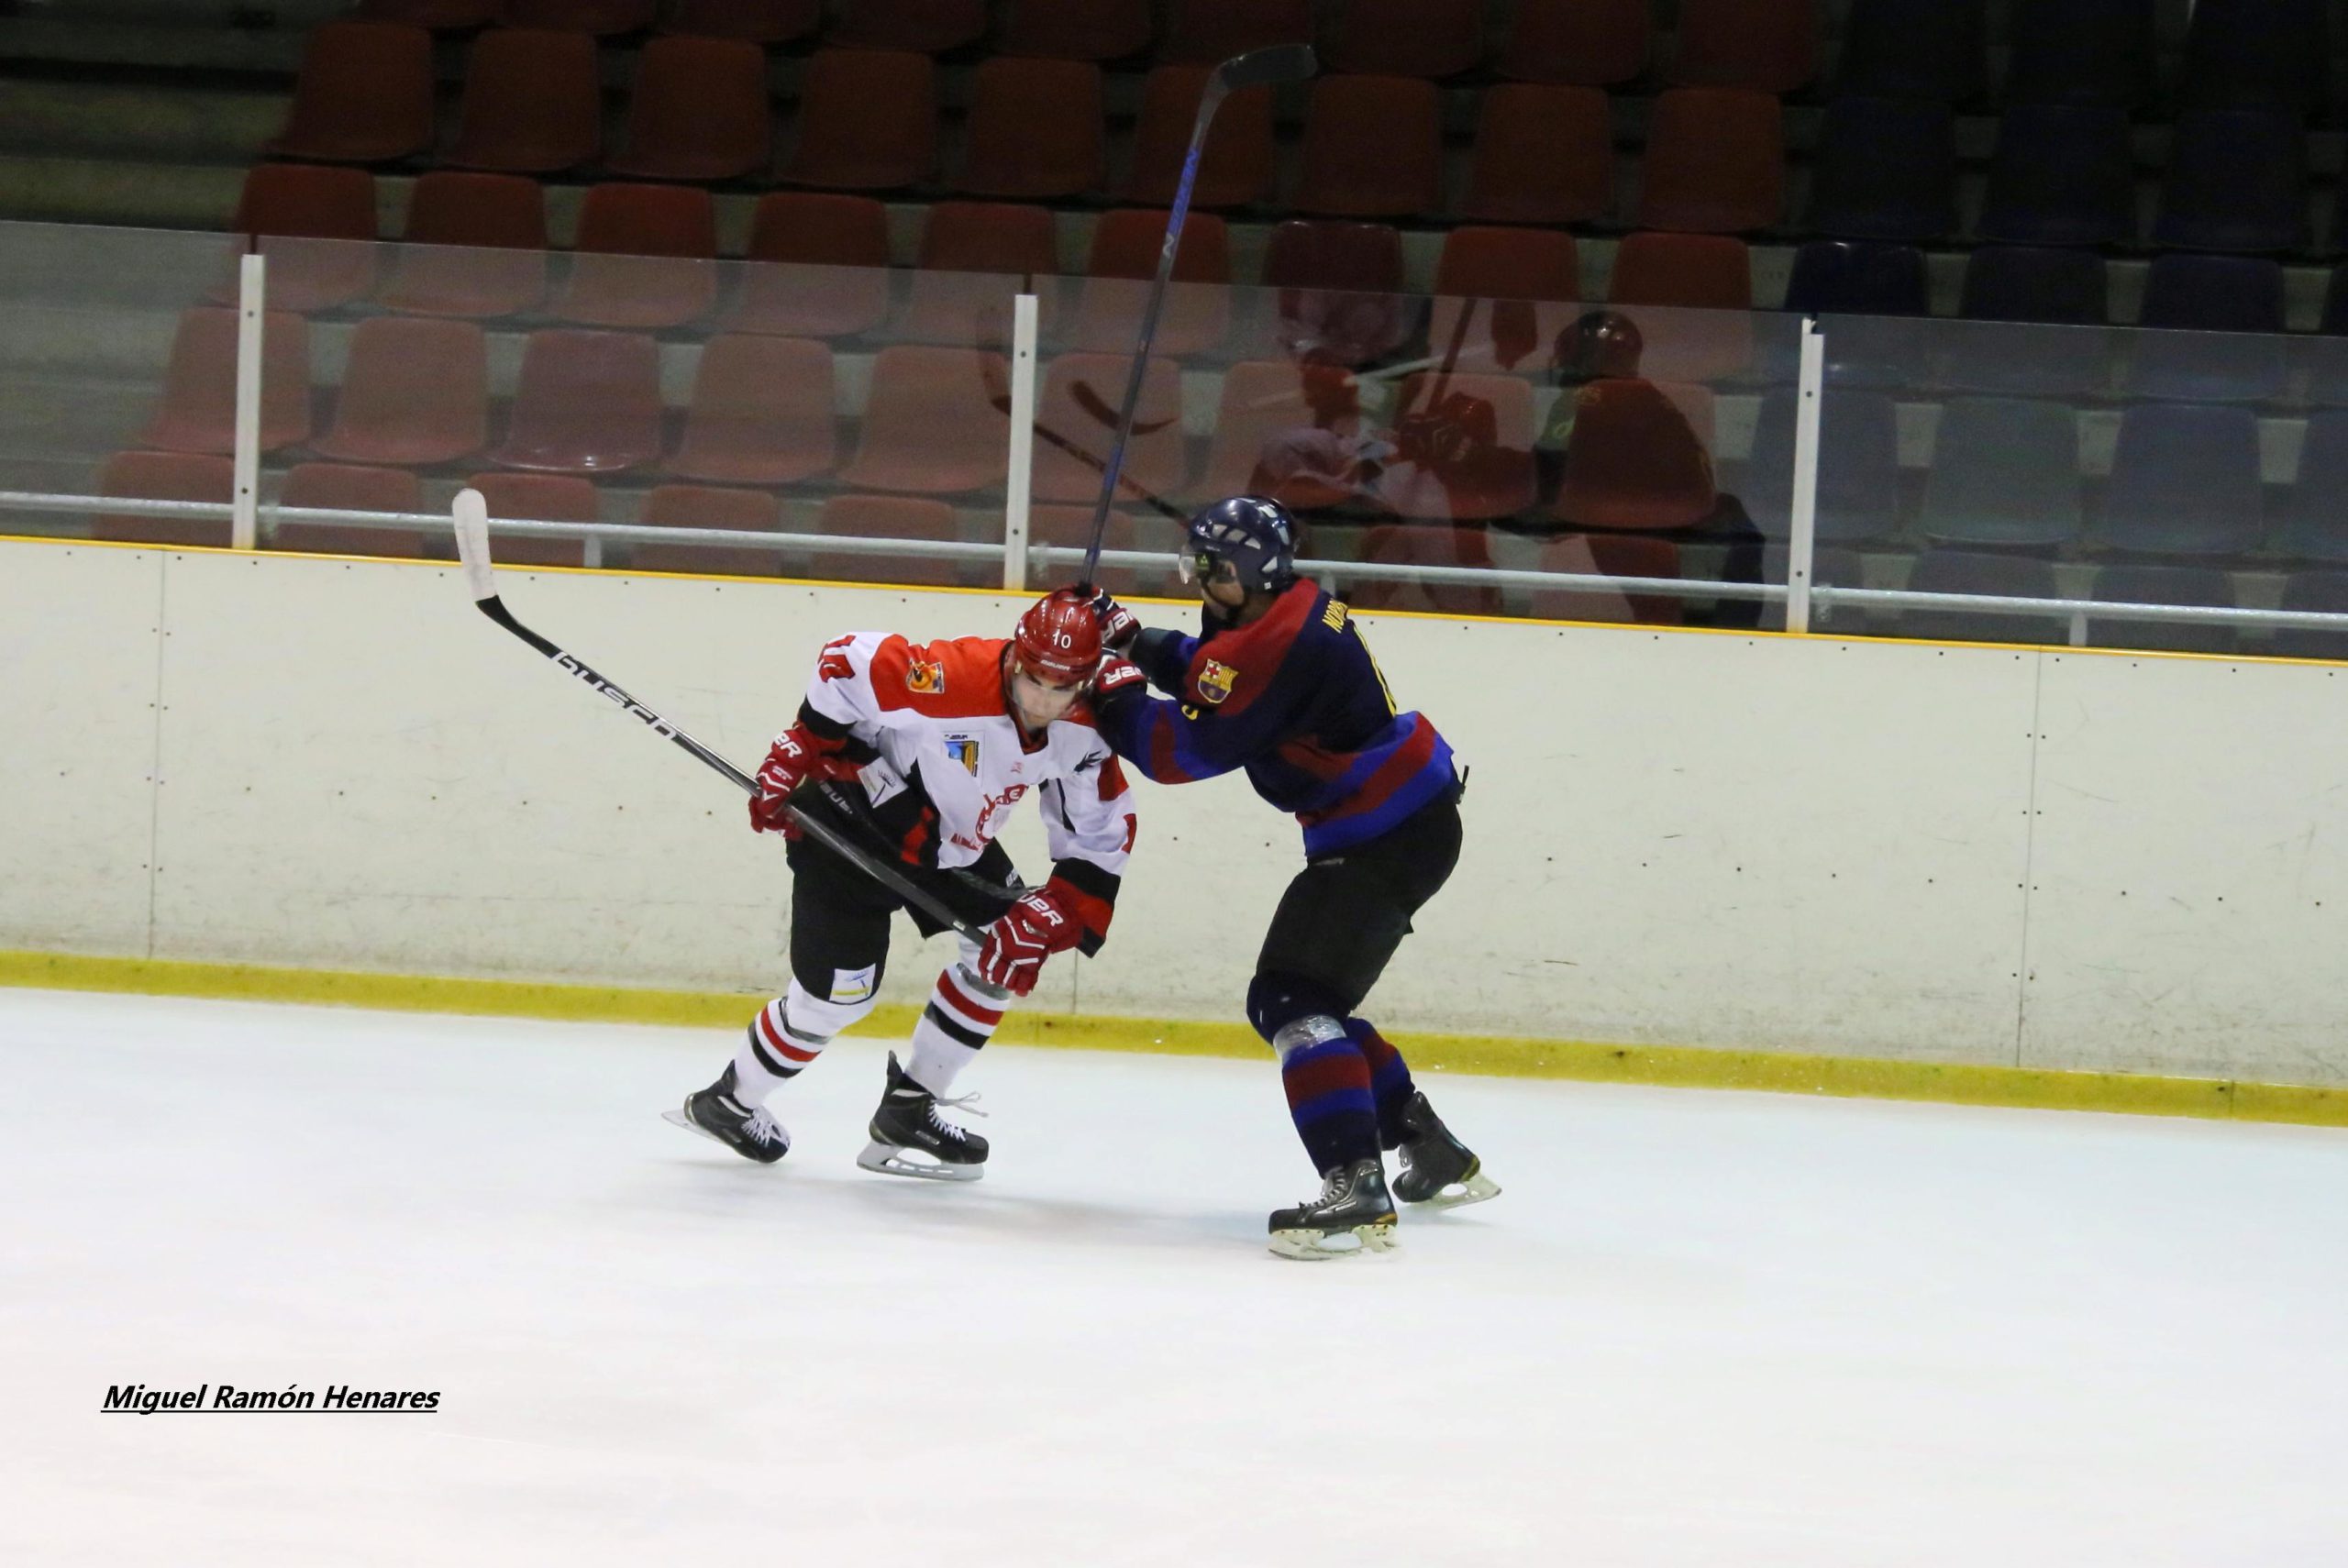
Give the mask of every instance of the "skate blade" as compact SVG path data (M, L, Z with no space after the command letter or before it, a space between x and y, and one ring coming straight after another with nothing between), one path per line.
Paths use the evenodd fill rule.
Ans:
M789 1145L787 1132L783 1150L771 1160L763 1160L745 1153L694 1121L682 1109L662 1111L663 1120L712 1142L717 1143L730 1152L759 1164L769 1165L777 1163L788 1153Z
M1498 1184L1477 1169L1473 1169L1461 1181L1451 1184L1433 1196L1413 1205L1414 1209L1437 1210L1453 1209L1488 1200L1500 1195L1501 1190Z
M1364 1224L1334 1235L1311 1229L1275 1230L1269 1233L1268 1246L1278 1256L1301 1261L1324 1261L1394 1252L1397 1248L1396 1226L1391 1222ZM1355 1244L1349 1246L1338 1244L1349 1237Z
M984 1164L958 1165L916 1160L910 1151L876 1141L869 1143L856 1162L862 1168L872 1172L936 1181L968 1182L980 1179L984 1173Z

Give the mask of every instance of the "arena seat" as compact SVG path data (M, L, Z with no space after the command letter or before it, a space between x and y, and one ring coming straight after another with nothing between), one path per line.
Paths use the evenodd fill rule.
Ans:
M201 305L183 313L176 325L158 407L136 439L147 446L185 453L228 454L234 449L238 311ZM272 309L263 315L260 446L270 452L305 440L311 433L309 327L303 316Z
M2044 599L2062 597L2052 564L2041 558L1934 547L1918 556L1906 585L1910 591ZM1903 607L1885 616L1888 635L1938 641L2059 645L2068 642L2067 623L2058 614L1957 607L1944 610Z
M1032 495L1047 502L1091 501L1100 494L1102 470L1114 436L1114 422L1133 365L1131 354L1079 353L1058 355L1047 368L1036 411L1036 439L1033 450ZM1170 501L1188 492L1189 465L1182 421L1180 368L1173 361L1154 353L1146 365L1134 426L1120 465L1119 500L1151 496Z
M760 197L754 210L747 261L759 264L741 268L739 295L724 319L725 330L819 338L855 336L873 329L887 315L890 307L889 244L886 206L872 197L836 193L777 192Z
M858 0L840 7L826 43L878 50L900 50L933 55L957 50L979 40L986 28L987 16L985 0Z
M790 183L846 190L891 190L927 182L935 172L937 157L936 67L925 54L825 48L809 58L796 118L796 137L778 169L778 178Z
M623 471L658 459L664 437L657 341L646 334L550 327L531 334L526 342L517 386L509 411L504 438L490 454L491 460L504 467L563 474L597 474Z
M1456 76L1475 67L1483 50L1484 0L1347 0L1338 17L1335 44L1328 52L1328 69L1344 73L1419 77L1431 80Z
M1947 237L1956 227L1954 119L1946 106L1937 103L1845 96L1832 101L1825 111L1812 171L1809 226L1831 237L1931 243Z
M2090 596L2099 602L2233 608L2237 602L2230 575L2222 569L2130 563L2104 565L2096 575ZM2123 619L2091 614L2087 621L2089 646L2230 656L2241 650L2237 629L2221 624Z
M1150 0L1013 0L998 47L1001 53L1097 62L1129 58L1148 49L1154 28Z
M2108 287L2104 259L2090 250L1984 245L1967 255L1957 314L1976 326L1937 333L1948 348L1943 376L1951 386L1972 392L2057 397L2102 394L2110 380L2113 335L2102 327L2108 317ZM2043 328L2058 324L2080 329L2055 333Z
M433 83L430 34L420 28L349 20L322 23L306 34L302 62L283 128L266 147L272 156L338 162L395 162L427 151L433 138Z
M1948 545L2043 547L2070 545L2084 526L2077 426L2073 409L2052 403L2005 398L1962 397L1950 400L1942 409L1922 505L1921 529L1931 540Z
M1780 105L1773 96L1741 89L1673 88L1655 99L1635 221L1641 228L1732 234L1771 227L1780 220L1784 205L1784 136Z
M969 194L1003 198L1045 199L1069 197L1102 188L1105 182L1102 71L1096 64L1058 60L999 57L981 61L975 72L974 99L966 126L966 156L952 188Z
M601 154L602 116L596 46L591 35L539 28L505 28L482 33L472 45L465 78L456 139L442 161L451 167L518 174L552 174L594 162Z
M1207 67L1163 64L1150 72L1144 82L1130 170L1119 190L1120 200L1166 207L1172 203L1208 74ZM1244 206L1266 200L1271 193L1275 173L1272 95L1268 87L1250 87L1227 96L1213 119L1194 180L1191 204L1199 208Z
M945 494L979 491L1002 484L1007 461L1008 414L995 399L1007 398L1009 370L1002 355L970 348L901 346L883 348L875 358L856 454L839 475L844 483L861 489Z
M954 541L962 537L954 509L946 502L907 496L838 495L825 501L817 519L817 532L836 536ZM817 551L808 561L809 575L822 580L933 585L975 585L1001 580L1000 569L991 562L961 562L941 558Z
M1820 18L1817 0L1681 0L1675 49L1665 76L1673 85L1744 88L1772 94L1791 93L1811 83L1816 73Z
M759 45L741 39L676 35L653 38L640 51L629 105L625 149L609 161L612 172L640 179L713 182L738 179L765 169L770 156L770 130L765 56Z
M2199 109L2181 116L2174 130L2168 170L2152 236L2156 244L2201 250L2264 254L2305 248L2310 237L2305 137L2298 121L2278 108Z
M230 226L251 239L254 250L267 258L266 295L270 308L303 313L338 308L367 293L374 286L377 263L376 181L367 170L350 167L263 163L248 171ZM226 286L221 294L223 304L234 301L237 290Z
M1603 217L1613 210L1614 173L1609 103L1600 89L1566 85L1501 83L1482 92L1468 191L1458 208L1460 216L1483 222L1563 225Z
M425 28L433 31L468 31L494 23L504 0L360 0L351 13L355 19Z
M1352 497L1360 476L1356 461L1299 461L1329 451L1350 452L1362 425L1357 382L1340 366L1281 360L1235 362L1224 373L1208 455L1199 486L1201 499L1255 492L1304 511L1336 505Z
M1829 387L1820 403L1820 447L1814 528L1817 540L1840 544L1880 537L1899 531L1899 480L1895 409L1890 396L1878 391ZM1781 540L1790 536L1797 393L1780 388L1763 396L1740 495L1764 537Z
M403 244L393 274L377 296L379 304L413 314L493 319L535 309L544 298L548 282L547 228L542 191L535 181L522 176L442 170L422 174L414 184Z
M904 309L892 326L895 335L914 340L965 347L1007 347L1011 339L1014 295L1030 290L1037 294L1039 331L1047 329L1056 314L1058 258L1053 215L1042 206L944 200L929 206L918 258Z
M128 451L110 457L102 467L96 481L97 495L105 498L231 503L234 494L234 465L227 457L183 453ZM129 513L97 513L91 516L91 537L100 540L150 544L229 547L233 538L232 520Z
M1631 82L1645 72L1651 39L1651 19L1646 0L1516 0L1509 35L1493 66L1498 75L1514 81L1603 87Z
M1275 291L1275 339L1292 353L1347 366L1364 364L1394 352L1409 340L1417 324L1417 303L1402 295L1403 270L1399 231L1384 224L1292 219L1275 226L1263 267L1263 286Z
M1618 244L1609 298L1637 323L1645 337L1645 370L1661 380L1705 382L1741 372L1751 360L1753 331L1750 252L1744 241L1726 236L1634 232Z
M1387 460L1376 491L1387 508L1406 519L1466 523L1512 516L1531 508L1538 499L1533 449L1535 424L1532 384L1522 377L1438 370L1413 372L1403 381L1392 412L1396 453Z
M1834 89L1836 94L1955 105L1975 99L1984 92L1987 81L1987 33L1984 0L1854 0L1844 27L1842 54Z
M1667 388L1650 380L1609 378L1592 381L1566 394L1578 399L1552 515L1575 528L1662 532L1692 528L1711 513L1718 499L1711 457L1712 418L1711 392L1700 387Z
M1164 62L1212 66L1235 56L1275 45L1312 42L1313 20L1310 0L1177 0L1173 29L1159 57Z
M587 479L566 475L492 471L471 475L464 483L482 494L492 519L545 522L600 522L602 499L594 484ZM493 539L493 557L504 566L583 566L587 558L585 541L547 536L501 536Z
M677 327L705 315L716 300L716 208L709 191L687 186L607 182L590 186L583 200L567 282L552 310L562 320L588 326L650 329Z
M2176 330L2132 334L2134 354L2126 382L2131 394L2141 397L2207 401L2261 401L2280 395L2287 378L2283 271L2274 259L2174 254L2157 257L2147 270L2140 326ZM2219 337L2213 334L2262 335Z
M2279 609L2327 613L2348 613L2348 571L2314 571L2294 573L2286 580ZM2283 657L2348 660L2348 631L2325 631L2311 629L2293 629L2276 632L2271 652Z
M822 0L673 0L658 24L661 31L673 34L741 39L764 46L792 41L813 33L821 22Z
M2002 117L1977 230L1984 238L2015 243L2054 245L2103 245L2128 242L2137 230L2132 128L2126 111L2117 105L2027 104L2010 108Z
M2276 106L2302 119L2321 104L2331 50L2329 9L2324 0L2199 0L2192 8L2176 86L2181 101L2194 107Z
M310 445L321 457L368 465L427 466L460 460L477 453L487 441L487 378L485 341L480 327L469 321L382 315L360 322L353 328L332 427Z
M680 442L664 470L680 478L726 484L779 485L794 483L827 471L835 463L834 356L825 344L788 337L737 334L711 337L703 347Z
M645 494L637 517L642 525L782 533L781 501L768 491L666 483ZM720 546L688 542L637 541L632 547L630 561L635 569L762 577L779 576L784 571L784 554L777 547Z
M603 36L628 34L643 30L652 23L658 0L504 0L504 20L508 26L538 28Z
M413 472L397 469L307 462L295 465L285 476L279 491L278 505L287 507L396 513L423 512L420 480ZM277 522L266 543L274 549L330 554L404 558L422 557L426 552L426 535L420 527L392 525L354 525L294 520Z
M1920 322L1928 313L1926 264L1922 253L1910 245L1826 240L1809 242L1797 249L1784 303L1786 312L1835 318L1820 324L1825 337L1825 370L1830 385L1905 386L1916 381L1928 345Z
M2342 497L2348 497L2348 409L2316 409L2307 419L2296 478L2283 506L2276 548L2279 554L2297 560L2348 564L2348 512L2342 512Z
M2105 550L2177 556L2241 556L2256 547L2264 531L2256 419L2245 408L2208 404L2152 403L2130 407L2123 413L2102 508L2090 523L2088 542Z
M1543 364L1558 335L1579 310L1580 287L1577 245L1571 235L1555 230L1471 226L1457 227L1446 234L1435 271L1427 335L1430 354L1446 355L1452 364L1477 370L1508 369Z
M2132 109L2150 94L2154 57L2154 6L2146 0L2036 0L2015 8L2010 25L2011 49L2003 94L2009 105L2041 104L2094 105Z
M1102 214L1094 225L1087 277L1080 287L1078 318L1071 338L1077 348L1097 352L1128 351L1135 341L1162 248L1167 212L1150 209L1115 209ZM1154 351L1176 358L1214 351L1228 333L1231 271L1227 226L1217 215L1193 212L1185 220L1158 321Z
M1303 135L1301 174L1290 205L1298 213L1346 217L1401 217L1434 212L1441 205L1441 129L1439 96L1432 83L1409 78L1384 76L1326 76L1312 85Z

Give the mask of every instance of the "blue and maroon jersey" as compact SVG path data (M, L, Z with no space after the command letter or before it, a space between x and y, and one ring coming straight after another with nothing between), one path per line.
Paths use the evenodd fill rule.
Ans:
M1422 807L1456 792L1458 782L1450 748L1429 721L1417 712L1400 712L1346 605L1301 580L1284 591L1265 615L1246 626L1194 636L1147 631L1134 644L1135 663L1171 701L1135 694L1113 701L1098 717L1099 729L1116 752L1160 784L1188 783L1243 767L1259 795L1302 823L1307 856L1342 849L1388 833Z

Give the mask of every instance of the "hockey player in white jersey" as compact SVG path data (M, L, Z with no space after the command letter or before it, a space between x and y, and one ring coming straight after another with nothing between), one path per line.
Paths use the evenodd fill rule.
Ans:
M885 1088L858 1165L892 1174L968 1180L982 1175L988 1143L939 1112L963 1101L946 1098L1015 999L1028 995L1053 955L1097 949L1104 939L1137 823L1122 767L1096 729L1083 693L1102 657L1097 620L1079 598L1057 592L1028 609L1011 638L961 637L916 646L901 635L864 632L825 645L796 722L773 743L748 808L755 831L786 833L792 877L790 988L753 1018L740 1049L714 1084L690 1096L670 1119L763 1163L780 1159L790 1146L787 1131L765 1107L770 1095L876 1005L887 955L890 915L903 908L926 936L943 928L847 861L792 830L784 804L811 781L839 780L800 792L797 804L852 831L986 933L940 973L913 1035L909 1064L890 1055ZM1041 887L1024 889L996 836L1020 801L1038 796L1054 868Z

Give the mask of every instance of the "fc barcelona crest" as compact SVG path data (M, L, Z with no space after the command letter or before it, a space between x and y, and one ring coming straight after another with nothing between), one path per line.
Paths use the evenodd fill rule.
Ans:
M909 664L906 679L909 690L917 694L933 695L941 694L945 690L945 679L942 664L914 660Z
M978 777L980 767L980 741L977 737L962 738L948 737L943 742L948 757L963 766L968 773L974 778Z
M1213 659L1207 659L1198 676L1196 683L1201 696L1210 705L1219 705L1232 694L1237 673L1234 668Z

